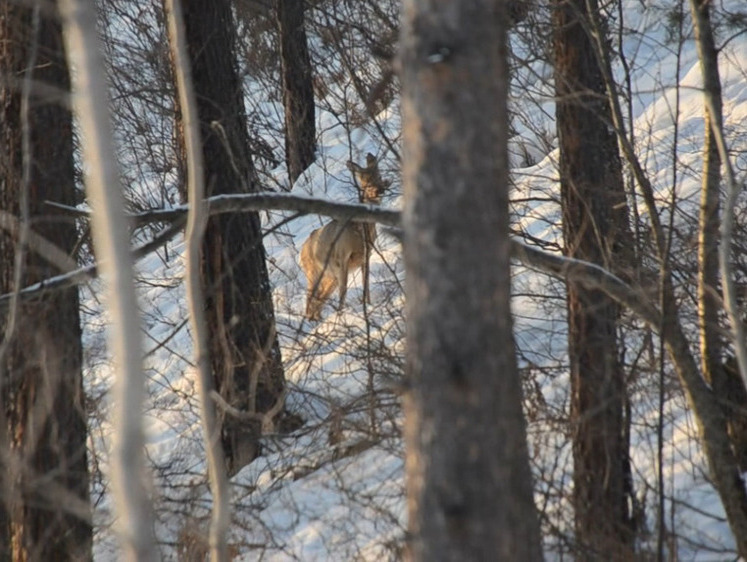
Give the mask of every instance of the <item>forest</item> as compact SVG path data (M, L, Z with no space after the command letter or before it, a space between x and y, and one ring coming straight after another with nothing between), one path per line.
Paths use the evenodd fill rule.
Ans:
M747 5L735 0L0 0L0 562L61 560L300 561L397 560L717 561L747 559L747 71Z

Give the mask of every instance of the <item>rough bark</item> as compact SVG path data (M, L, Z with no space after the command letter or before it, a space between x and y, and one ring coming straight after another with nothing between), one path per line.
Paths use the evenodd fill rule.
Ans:
M277 0L277 15L279 31L281 64L283 87L283 98L285 114L285 147L286 161L291 185L314 160L316 147L315 138L315 112L311 65L304 23L304 0Z
M9 335L7 310L0 314L0 324L8 344L0 364L0 408L4 450L0 451L0 560L85 560L91 558L91 531L86 444L86 418L81 373L82 351L77 288L73 287L19 303L17 329ZM45 199L69 205L75 204L71 113L30 90L25 124L22 115L22 90L0 80L0 209L22 217L22 190L26 191L28 215L35 233L53 241L67 253L73 250L76 238L75 226L71 220L60 220L60 213L43 206ZM66 91L70 88L59 22L42 16L35 31L31 9L21 4L4 2L0 8L0 74L30 79L28 66L35 47L35 60L31 61L33 79ZM20 238L0 230L0 293L16 290L16 264ZM28 251L21 259L21 284L30 284L54 275L59 271L37 255ZM27 184L23 179L23 157L31 159ZM24 126L29 136L25 155L22 138Z
M207 227L201 267L203 284L206 289L206 306L211 360L217 390L230 405L244 412L268 412L283 395L284 377L279 347L274 328L274 313L259 217L256 213L211 217ZM258 186L250 152L241 85L235 63L235 26L229 0L183 0L186 35L199 116L207 195L255 192ZM225 416L222 426L222 437L229 473L233 474L259 454L260 425Z
M504 1L481 0L411 0L404 3L401 42L404 140L403 179L405 194L404 220L408 339L407 362L408 391L405 397L406 470L409 520L409 558L416 560L540 560L541 554L538 526L533 500L520 384L511 334L508 217L506 22Z
M626 458L624 415L624 374L618 360L617 321L620 311L618 304L601 291L568 283L567 290L569 351L571 375L571 422L573 430L574 486L573 500L579 560L596 560L603 554L615 560L631 559L632 541L626 493ZM562 214L566 255L601 265L611 271L620 271L625 258L620 242L627 231L627 208L616 137L606 124L609 108L604 97L604 82L584 23L586 8L585 0L556 0L554 12L554 49L557 127L559 140Z

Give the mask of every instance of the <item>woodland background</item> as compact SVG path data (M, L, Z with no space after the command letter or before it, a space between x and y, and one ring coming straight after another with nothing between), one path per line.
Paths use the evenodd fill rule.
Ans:
M226 560L733 560L747 556L747 389L744 329L747 137L747 9L737 0L378 1L128 0L0 1L0 356L0 560ZM362 299L360 272L354 275L343 310L330 298L319 323L304 319L306 282L297 262L302 242L329 218L380 224L371 262L371 304ZM372 153L389 188L380 208L363 205L346 163L363 161Z

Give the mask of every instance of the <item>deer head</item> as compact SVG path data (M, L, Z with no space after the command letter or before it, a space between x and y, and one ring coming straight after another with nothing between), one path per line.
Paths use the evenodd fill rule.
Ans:
M347 166L353 175L359 187L362 202L380 204L381 197L391 184L391 181L384 181L381 177L378 165L378 159L372 154L367 152L366 159L366 165L362 166L352 161L348 161Z

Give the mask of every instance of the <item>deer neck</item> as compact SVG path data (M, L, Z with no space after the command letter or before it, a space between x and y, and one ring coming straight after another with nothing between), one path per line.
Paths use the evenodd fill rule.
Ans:
M379 205L381 201L381 198L378 192L375 188L370 189L363 189L362 202L365 203L375 205Z

